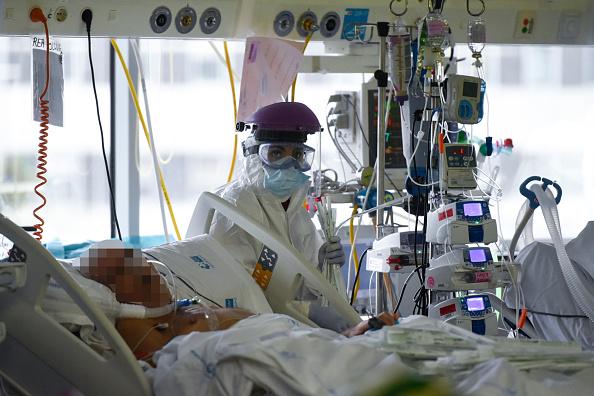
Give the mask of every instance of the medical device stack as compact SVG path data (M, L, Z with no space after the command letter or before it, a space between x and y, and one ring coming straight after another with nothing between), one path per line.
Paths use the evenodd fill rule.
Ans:
M427 238L441 253L431 258L429 267L426 271L425 286L431 293L431 302L428 312L429 317L438 318L482 335L497 335L497 323L488 294L477 295L467 294L482 290L489 290L514 284L517 277L518 263L502 263L495 261L489 246L469 246L469 244L487 245L498 241L496 221L491 217L488 200L462 200L456 202L448 203L428 214ZM464 296L456 296L457 292L465 292Z

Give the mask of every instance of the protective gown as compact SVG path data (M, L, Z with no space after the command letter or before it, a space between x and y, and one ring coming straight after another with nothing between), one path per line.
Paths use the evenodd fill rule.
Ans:
M244 163L243 169L238 180L226 184L215 190L215 194L231 203L275 234L287 241L305 256L306 260L311 262L313 267L318 261L318 252L324 241L312 222L303 204L310 182L305 182L288 197L279 197L264 188L264 171L262 163L258 155L254 154L247 157ZM251 275L254 270L262 248L263 244L240 228L231 221L217 212L214 217L210 233ZM289 198L290 202L286 212L281 204Z

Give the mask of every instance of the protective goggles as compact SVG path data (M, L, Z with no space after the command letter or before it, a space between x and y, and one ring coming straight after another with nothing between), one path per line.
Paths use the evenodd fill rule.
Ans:
M315 149L301 143L263 143L259 145L258 153L262 161L270 167L278 169L291 168L293 167L303 172L310 170L314 159Z

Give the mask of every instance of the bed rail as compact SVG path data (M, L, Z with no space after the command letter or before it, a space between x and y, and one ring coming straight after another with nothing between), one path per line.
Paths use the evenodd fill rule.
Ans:
M86 294L56 259L35 239L0 213L0 233L9 239L24 253L21 257L24 264L21 275L26 278L23 285L12 291L0 289L0 321L6 325L6 337L0 344L0 373L14 388L26 394L63 395L75 388L87 395L152 395L151 387L140 366L127 346L114 327L96 304ZM43 311L41 306L50 277L60 284L63 288L93 322L115 351L115 356L105 359ZM4 263L0 263L0 273Z
M342 315L351 327L362 321L360 317L329 282L311 265L297 249L275 237L271 232L247 215L225 200L210 192L204 192L200 195L191 219L186 238L208 233L215 213L218 211L246 231L269 247L279 255L279 260L264 293L270 305L274 312L286 314L305 323L315 326L294 304L293 297L298 286L300 278L304 278L327 298L331 306Z

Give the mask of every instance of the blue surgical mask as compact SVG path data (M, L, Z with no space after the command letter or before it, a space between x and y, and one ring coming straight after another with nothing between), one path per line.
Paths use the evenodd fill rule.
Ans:
M275 169L265 165L263 166L265 173L264 187L278 197L288 197L306 181L311 178L295 168Z

